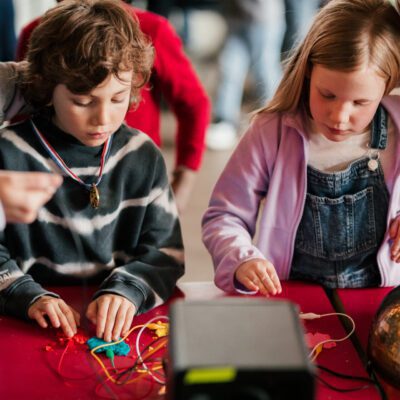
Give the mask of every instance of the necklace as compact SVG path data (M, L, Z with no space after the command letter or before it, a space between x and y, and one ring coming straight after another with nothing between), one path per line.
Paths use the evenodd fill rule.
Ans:
M80 178L75 174L72 171L65 163L60 156L34 124L32 120L30 121L35 133L39 139L41 143L52 159L60 168L66 175L71 177L74 180L85 187L89 192L89 199L91 206L95 209L99 208L100 202L100 195L98 187L101 181L103 174L103 169L110 152L112 140L112 136L109 137L104 144L101 156L99 171L99 175L95 183L87 184Z

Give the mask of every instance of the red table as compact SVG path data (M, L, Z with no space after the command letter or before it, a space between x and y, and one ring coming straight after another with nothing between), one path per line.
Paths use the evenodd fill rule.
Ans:
M133 384L124 386L108 385L112 388L107 391L101 384L103 378L99 366L95 363L84 345L74 344L65 354L62 364L62 378L57 371L57 365L60 361L65 345L61 345L55 329L42 329L33 323L28 323L0 315L0 399L28 399L33 400L76 399L113 398L124 399L160 399L164 397L160 392L160 385L156 384L146 375ZM322 314L334 311L323 289L318 286L294 282L284 282L283 293L278 297L288 299L298 304L301 311ZM352 343L348 340L331 349L324 349L317 359L318 363L342 373L368 377ZM215 299L226 295L209 282L185 283L180 284L175 296L189 299ZM337 317L333 316L305 322L307 332L328 334L333 338L340 338L346 335ZM316 399L380 399L374 388L345 394L334 392L318 382ZM89 304L91 289L64 287L52 289L57 292L83 315L82 306ZM141 324L153 318L167 315L168 304L159 307L146 314L135 318L134 324ZM319 375L335 386L347 387L358 384L345 382L322 373ZM132 364L132 359L117 357L116 366ZM90 336L94 335L94 326L85 325L83 331ZM133 345L133 336L128 344ZM69 379L79 377L83 379Z
M343 309L345 313L349 314L354 319L356 326L356 335L360 345L361 356L365 361L367 357L366 354L367 349L369 332L372 321L383 299L393 288L364 288L362 289L339 289L335 291L335 301L338 307ZM381 382L389 399L396 400L400 399L400 391L380 379Z

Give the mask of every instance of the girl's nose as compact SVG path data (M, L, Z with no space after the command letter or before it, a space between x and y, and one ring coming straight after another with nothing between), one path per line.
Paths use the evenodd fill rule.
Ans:
M349 107L344 104L338 104L332 108L330 114L330 118L332 122L335 126L333 127L339 127L348 123L350 118L350 112Z

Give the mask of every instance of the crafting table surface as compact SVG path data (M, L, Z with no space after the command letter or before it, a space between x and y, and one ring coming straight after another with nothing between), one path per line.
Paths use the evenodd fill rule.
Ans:
M132 384L118 386L111 383L104 385L104 374L83 343L73 342L65 352L66 343L56 329L42 329L34 323L30 323L9 317L0 316L0 399L28 399L32 400L57 399L160 399L164 398L161 386L144 374ZM323 289L320 286L289 281L283 283L283 293L274 299L288 299L297 304L300 311L319 314L334 313L333 308ZM342 373L367 377L363 364L350 340L345 340L330 348L324 348L317 358L316 363ZM168 305L177 298L194 299L215 299L226 296L210 282L182 283L170 302L134 319L134 325L142 324L155 317L160 318L168 315ZM331 316L303 322L307 334L324 334L334 338L343 338L346 334L337 316ZM316 399L380 399L377 390L372 386L367 389L348 393L335 392L317 380ZM91 288L84 289L79 287L50 288L58 293L84 316L83 307L90 302ZM356 319L357 328L364 341L369 327L364 313L366 308L361 299L365 295L361 294L357 305L355 301L350 301L348 312ZM348 388L363 385L359 382L346 381L332 376L324 372L318 372L319 376L335 386ZM80 331L84 337L94 336L94 327L83 321ZM116 357L116 368L133 364L133 358ZM142 347L155 338L150 334L143 334ZM136 332L130 336L128 343L134 348ZM376 309L385 293L382 290L381 295L375 297ZM371 320L374 312L371 308L369 315ZM393 399L400 397L389 397Z

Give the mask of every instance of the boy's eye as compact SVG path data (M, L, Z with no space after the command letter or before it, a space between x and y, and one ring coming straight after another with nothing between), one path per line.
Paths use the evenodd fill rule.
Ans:
M89 106L92 103L89 101L83 101L74 99L73 102L75 105L83 107Z
M124 98L120 98L112 99L112 102L115 103L123 103L125 100L125 96Z

